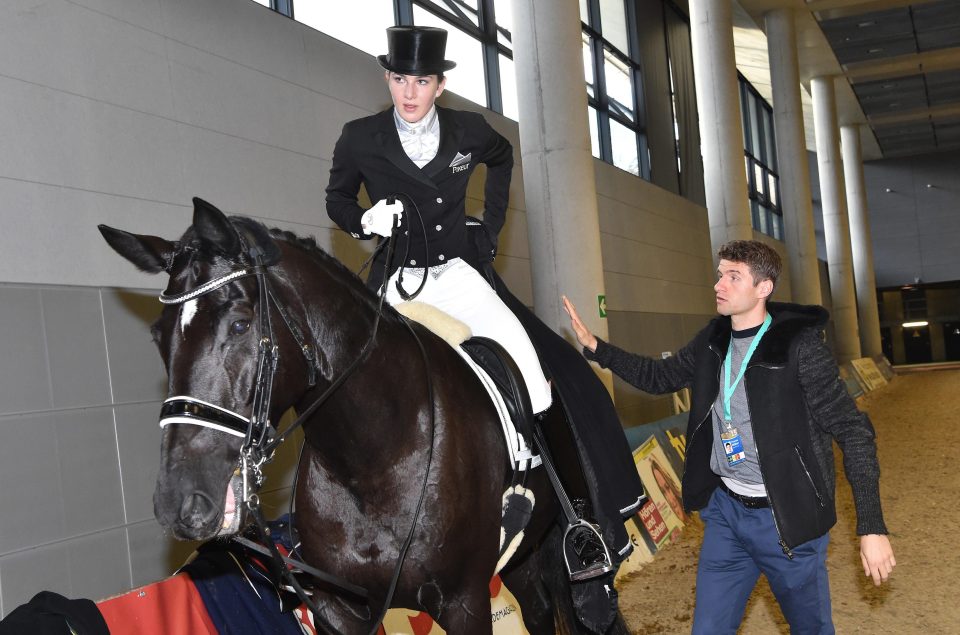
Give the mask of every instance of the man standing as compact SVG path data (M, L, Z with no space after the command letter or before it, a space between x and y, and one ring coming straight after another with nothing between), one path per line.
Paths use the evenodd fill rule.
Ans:
M847 394L834 359L820 337L828 316L822 307L768 302L781 270L780 257L771 247L756 241L732 241L719 250L718 281L714 287L719 314L673 357L659 360L628 353L593 336L581 322L572 304L564 297L571 324L586 357L609 369L638 389L657 394L692 387L682 494L685 510L698 510L706 528L699 558L693 633L712 635L737 632L748 599L761 572L765 574L793 633L834 634L826 566L828 531L835 524L833 439L843 450L845 474L853 490L864 572L878 585L887 579L895 564L879 501L879 472L872 424Z

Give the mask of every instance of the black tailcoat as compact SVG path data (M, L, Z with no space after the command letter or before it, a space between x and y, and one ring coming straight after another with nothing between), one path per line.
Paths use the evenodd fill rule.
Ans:
M328 214L341 228L358 238L372 238L363 232L360 221L365 209L358 205L357 195L362 182L371 201L376 202L398 193L405 209L406 227L410 230L397 247L398 254L406 250L405 239L410 238L409 266L424 266L424 236L409 200L414 202L423 219L429 242L429 266L435 266L451 259L470 256L465 223L465 201L468 182L475 167L482 162L486 167L484 226L493 244L505 221L513 163L512 145L491 127L480 114L437 107L440 129L440 144L436 157L421 170L406 154L401 144L394 120L393 108L346 124L334 151L326 200Z

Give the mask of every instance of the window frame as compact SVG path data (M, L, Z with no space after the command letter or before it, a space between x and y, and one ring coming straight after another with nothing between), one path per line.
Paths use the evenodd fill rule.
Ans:
M784 241L784 225L779 173L777 167L777 151L775 132L772 128L773 116L772 108L763 97L742 74L738 73L739 93L742 119L745 165L753 228L778 240ZM756 117L752 117L750 106L752 101ZM758 148L753 148L755 131ZM759 169L760 179L756 178Z
M639 58L639 49L636 6L635 2L623 1L625 22L629 51L625 52L603 37L600 0L586 0L589 22L584 22L581 15L581 31L587 37L594 80L592 97L588 92L588 116L596 113L600 159L607 163L614 164L610 126L611 119L630 130L635 134L638 162L638 177L650 181L650 159L647 140L645 103L641 62ZM606 83L606 51L629 69L629 75L631 80L633 104L629 104L634 114L633 121L621 115L611 105Z

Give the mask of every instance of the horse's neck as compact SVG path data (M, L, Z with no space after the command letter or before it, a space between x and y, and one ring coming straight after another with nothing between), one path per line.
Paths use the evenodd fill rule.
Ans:
M408 330L401 324L392 320L381 320L376 338L369 352L344 383L331 394L327 401L305 428L307 439L318 452L344 464L355 463L369 466L375 461L390 461L410 454L424 431L425 417L421 416L427 409L427 379L419 347ZM370 336L368 331L359 342L355 332L336 360L332 360L334 382L357 359Z

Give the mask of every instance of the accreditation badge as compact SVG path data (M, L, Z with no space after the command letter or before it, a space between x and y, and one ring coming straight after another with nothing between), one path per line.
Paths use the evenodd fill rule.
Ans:
M746 457L743 446L742 440L736 428L730 428L720 434L726 459L729 466L734 466L744 462Z

